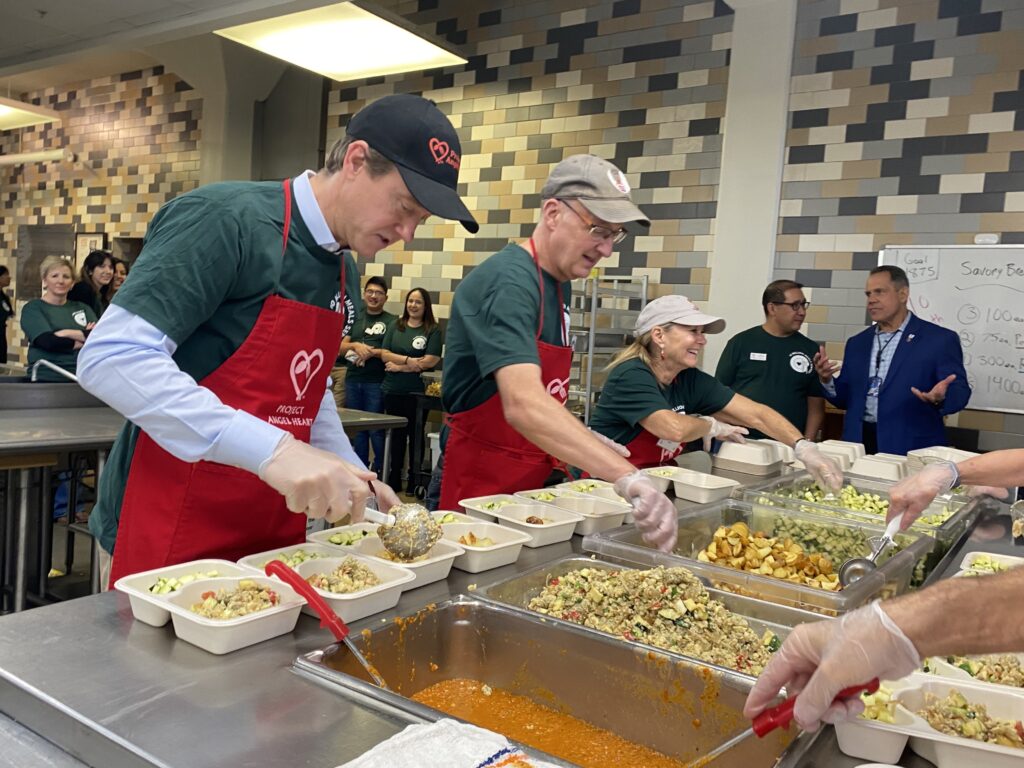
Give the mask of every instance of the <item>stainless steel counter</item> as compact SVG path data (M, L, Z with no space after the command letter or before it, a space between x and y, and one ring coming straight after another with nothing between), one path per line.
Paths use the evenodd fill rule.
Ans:
M110 447L124 423L124 417L109 407L83 407L78 408L8 410L0 410L0 455L105 449Z

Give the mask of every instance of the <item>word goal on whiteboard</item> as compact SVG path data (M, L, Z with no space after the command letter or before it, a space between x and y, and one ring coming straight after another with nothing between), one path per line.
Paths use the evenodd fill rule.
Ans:
M919 317L955 331L959 335L964 353L964 363L972 393L968 408L1006 412L1024 413L1024 246L997 245L993 246L889 246L879 252L879 263L901 266L910 279L910 308Z

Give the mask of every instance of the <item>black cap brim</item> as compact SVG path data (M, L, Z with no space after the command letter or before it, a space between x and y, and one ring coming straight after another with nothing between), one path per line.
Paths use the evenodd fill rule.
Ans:
M455 191L448 186L426 177L396 162L399 172L409 191L419 204L433 214L445 219L459 221L468 232L475 234L479 231L479 225Z

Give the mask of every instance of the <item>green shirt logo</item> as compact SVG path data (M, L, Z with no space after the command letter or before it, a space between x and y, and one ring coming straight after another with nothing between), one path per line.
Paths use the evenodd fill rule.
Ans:
M411 343L413 349L419 351L423 351L426 347L427 341L427 337L421 335L414 338Z
M792 370L800 374L808 374L813 368L812 362L809 356L803 352L797 351L790 353L789 363Z
M83 327L87 325L88 321L86 314L84 310L75 310L72 314L73 320L79 325Z

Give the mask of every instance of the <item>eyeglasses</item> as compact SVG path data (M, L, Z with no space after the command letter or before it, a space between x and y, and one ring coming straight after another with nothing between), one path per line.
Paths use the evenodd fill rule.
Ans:
M772 304L777 305L782 305L790 307L795 312L802 310L806 310L811 304L811 302L806 300L801 301L787 302L781 302L773 301Z
M622 242L627 237L628 233L624 228L614 230L601 225L596 225L589 221L581 214L564 200L558 198L558 201L575 214L588 228L588 232L593 239L598 241L611 239L613 243L617 244Z
M386 293L384 291L376 289L372 290L367 288L364 292L365 295L370 296L386 296Z

